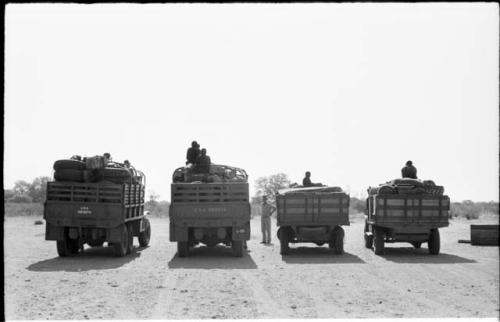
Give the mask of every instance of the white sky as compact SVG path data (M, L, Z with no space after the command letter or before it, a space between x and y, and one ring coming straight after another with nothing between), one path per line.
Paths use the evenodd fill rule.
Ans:
M147 174L147 188L169 201L171 176L174 169L184 164L186 150L193 139L206 148L213 163L232 165L246 169L252 186L256 178L280 172L288 174L292 181L301 182L305 170L311 171L313 182L341 186L355 195L364 195L366 188L400 176L400 170L407 160L413 160L421 179L431 179L443 186L452 200L498 201L499 189L499 28L498 3L459 4L342 4L228 4L224 5L194 4L10 4L6 6L5 48L5 124L4 187L9 188L19 179L30 181L37 176L51 175L53 161L76 154L91 156L109 151L116 161L128 160Z

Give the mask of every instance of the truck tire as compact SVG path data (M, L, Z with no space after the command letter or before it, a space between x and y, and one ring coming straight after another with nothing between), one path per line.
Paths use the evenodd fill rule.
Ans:
M243 241L234 241L233 239L232 244L232 250L233 256L238 257L242 257L243 255L243 251L244 245Z
M421 248L421 244L423 243L420 242L414 242L410 243L412 244L414 248L418 249Z
M334 244L333 246L334 254L340 255L343 254L344 250L344 234L345 236L344 230L340 227L336 227L336 229L334 231L333 238Z
M186 241L182 241L184 242L179 241L177 245L177 252L179 257L187 257L189 253L189 249L188 242Z
M79 182L83 182L84 180L83 171L81 170L69 169L59 169L54 172L54 179L57 181L66 181Z
M373 234L368 234L369 232L369 228L367 223L365 223L364 235L365 245L366 248L371 249L373 248Z
M133 231L132 226L130 223L127 228L127 254L129 254L132 252L133 248Z
M439 254L440 248L440 239L439 230L437 229L431 229L429 236L428 245L428 249L430 254L435 255Z
M78 239L70 239L67 235L66 237L65 235L64 240L57 240L56 244L57 248L58 255L61 257L65 257L70 256L77 254L79 250L79 246Z
M373 243L374 245L374 251L376 255L383 255L384 253L384 242L385 235L382 229L378 228L376 228L375 231Z
M125 256L127 254L128 246L128 230L126 225L120 225L121 229L120 236L121 234L121 239L119 242L115 242L112 244L114 249L114 252L116 256L121 257Z
M284 229L285 228L280 228L278 232L278 237L280 241L280 254L283 255L287 255L289 252L289 239L288 230Z
M138 239L141 247L146 247L149 245L151 233L151 228L149 220L146 218L143 219L144 223L144 231L140 232Z
M68 169L79 170L85 170L86 168L85 162L69 159L64 159L60 160L57 160L53 165L53 169L57 171L58 170Z

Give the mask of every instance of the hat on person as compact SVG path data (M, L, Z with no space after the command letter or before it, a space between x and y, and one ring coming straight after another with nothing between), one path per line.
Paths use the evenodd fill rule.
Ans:
M406 164L407 166L411 166L412 165L412 161L407 161Z

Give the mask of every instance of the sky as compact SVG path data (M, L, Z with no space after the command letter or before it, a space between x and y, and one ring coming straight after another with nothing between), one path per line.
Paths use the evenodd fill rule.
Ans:
M374 4L361 3L269 4L7 4L5 13L4 188L11 188L16 180L32 181L36 176L53 176L52 162L75 155L91 156L109 152L115 161L128 160L147 175L146 192L160 194L160 199L169 200L172 171L184 165L186 150L195 139L215 163L244 168L248 174L252 195L256 178L283 172L294 182L301 183L305 171L310 171L313 182L342 187L353 196L365 197L367 188L401 176L401 169L407 160L412 160L421 179L431 179L443 187L452 200L499 201L499 16L497 3L427 3Z

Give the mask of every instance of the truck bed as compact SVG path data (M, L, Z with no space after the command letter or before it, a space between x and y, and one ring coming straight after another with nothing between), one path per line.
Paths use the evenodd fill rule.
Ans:
M450 208L449 196L416 195L414 194L400 194L398 195L374 195L369 197L368 202L368 221L376 225L388 227L406 225L426 225L436 227L443 227L448 226L448 212Z
M349 208L349 196L342 192L318 193L310 192L312 193L288 194L280 194L276 196L277 210L277 222L278 226L287 225L349 225L349 218L348 214Z
M47 185L47 198L44 209L44 219L50 224L58 226L71 226L112 228L126 221L138 219L143 216L144 208L144 186L140 184L118 184L59 182L49 182Z

